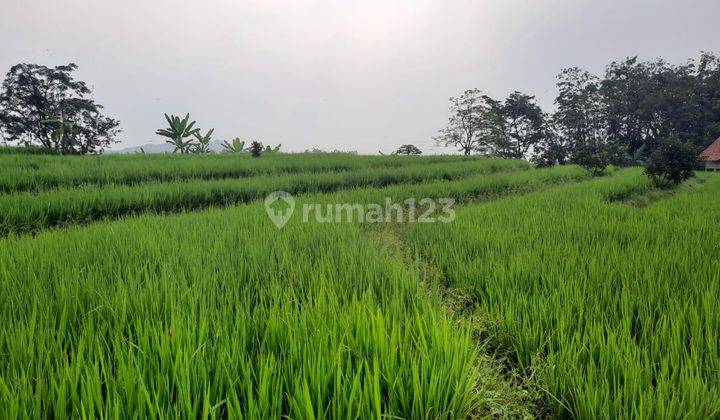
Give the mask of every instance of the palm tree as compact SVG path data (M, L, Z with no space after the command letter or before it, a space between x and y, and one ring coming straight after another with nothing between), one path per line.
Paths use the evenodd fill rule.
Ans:
M181 120L180 117L173 115L169 116L165 113L165 117L169 125L169 127L165 129L157 129L156 134L170 139L165 142L172 145L176 148L172 152L178 151L182 154L190 152L193 145L192 139L186 140L187 138L191 137L200 132L199 128L192 129L196 122L195 121L189 122L189 114L186 114L185 118Z

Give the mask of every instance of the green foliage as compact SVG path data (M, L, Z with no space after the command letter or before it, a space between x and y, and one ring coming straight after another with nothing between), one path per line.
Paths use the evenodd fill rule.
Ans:
M254 158L260 157L264 150L263 144L261 142L257 141L253 141L249 149L251 154Z
M496 125L492 123L497 117L490 98L484 95L478 88L464 91L459 97L450 97L450 116L447 124L434 139L438 145L456 148L465 155L469 155L474 152L484 152L488 150L488 146L497 135L495 131Z
M73 63L64 66L49 67L33 64L17 64L11 68L4 79L0 93L0 135L13 144L39 146L65 154L76 154L97 153L115 142L115 137L119 132L119 122L102 114L103 107L90 98L92 93L85 82L75 80L72 74L78 67Z
M603 174L610 163L610 154L603 145L589 145L580 147L576 150L572 160L572 162L581 166L590 171L595 176L599 176Z
M680 65L673 65L661 59L650 61L641 61L634 57L608 65L602 79L578 68L564 69L558 77L559 94L555 101L557 110L552 118L556 136L543 139L538 150L541 155L547 153L557 155L557 150L560 146L571 159L584 145L598 143L614 143L624 148L628 156L625 163L636 164L649 156L664 138L676 138L685 143L692 143L698 146L707 146L720 135L720 108L716 106L720 98L720 57L710 53L702 53L699 58ZM553 155L538 159L545 162L553 160Z
M537 145L535 152L536 152L531 159L531 162L539 168L550 167L556 165L562 165L567 163L570 159L569 152L561 139L554 135L549 134L547 138Z
M214 129L210 129L207 133L203 135L198 131L194 133L194 137L196 138L197 142L192 148L192 152L198 154L202 154L211 153L210 144L212 140L212 134L214 133Z
M279 144L275 147L274 148L269 145L265 146L265 148L263 152L265 154L275 154L280 153L281 144Z
M535 97L517 91L510 94L503 103L489 99L495 117L488 122L494 126L492 131L496 133L488 147L490 156L513 158L525 158L530 151L549 135L543 111L535 102Z
M714 198L720 194L720 179L705 173L696 184L654 195L651 181L637 169L617 171L603 178L591 179L587 170L571 165L535 170L525 161L463 157L360 157L343 154L275 154L259 160L246 155L137 155L87 156L0 155L0 216L2 233L39 231L54 226L73 227L0 238L0 412L9 417L87 417L290 418L444 418L511 417L714 418L720 411L718 328L719 264L712 257L720 237L707 221L720 217ZM382 203L388 196L395 200L449 197L458 201L454 223L399 225L385 229L349 223L302 223L299 210L281 231L269 222L261 199L275 189L295 193L297 203ZM624 203L645 196L642 210Z
M576 147L571 162L579 165L589 170L595 176L601 176L609 165L621 165L625 162L626 156L625 148L614 142L600 142L598 143L583 145Z
M241 178L262 175L334 172L379 168L392 168L408 163L400 157L356 156L345 154L278 154L267 160L254 160L247 154L236 156L220 154L202 156L173 154L147 154L142 156L117 154L108 154L88 159L78 156L16 156L16 151L25 151L25 148L0 149L11 150L11 154L0 153L0 192L39 191L56 188L65 188L78 186L131 185L147 182L158 182L231 178ZM414 163L457 163L483 161L481 157L436 156L419 157ZM520 166L522 162L510 161L507 166Z
M240 180L228 179L201 181L159 182L127 186L106 185L97 187L87 186L78 188L0 195L0 233L36 231L54 226L85 222L147 212L173 212L202 209L207 207L243 203L261 199L271 192L281 190L296 194L302 193L329 192L351 188L374 187L448 180L455 180L502 171L526 170L529 165L520 161L490 160L478 160L450 165L443 163L426 164L413 160L412 165L406 164L397 167L365 169L348 171L260 176ZM475 179L467 188L477 192L485 184ZM488 186L491 192L502 187L494 183ZM451 186L446 185L439 192L447 191Z
M269 223L261 202L250 206L175 217L146 217L79 230L60 230L42 236L4 239L0 244L0 349L0 410L5 416L45 418L102 417L110 413L119 418L433 418L462 419L499 401L496 391L507 387L488 380L488 363L481 369L469 323L453 320L443 312L440 299L420 289L416 273L391 257L357 227L331 224L293 224L280 231Z
M392 242L381 241L357 225L289 222L280 232L268 220L262 202L173 216L150 215L97 224L80 229L59 229L35 236L0 238L0 321L10 333L0 335L0 395L0 413L45 417L100 416L109 412L121 417L335 417L464 418L480 415L525 414L523 391L514 391L494 361L480 352L476 333L485 326L449 315L438 292L423 287L424 272L396 256ZM270 177L233 183L261 199L265 189L303 189L318 195L297 197L302 202L381 202L386 197L452 196L466 200L489 199L585 177L584 171L573 167L531 172L523 161L433 157L412 159L323 155L313 163L329 169L339 163L387 166L357 171ZM87 192L87 201L68 196L63 205L68 223L80 223L130 200L158 200L161 190L138 185L122 187L130 195L120 196L116 187L73 188L46 193ZM215 156L170 156L132 155L100 160L149 161L222 161ZM228 198L227 184L197 185L196 203L211 193ZM166 185L165 193L182 201L188 182ZM305 163L315 157L278 155L261 161ZM53 206L51 197L42 193L26 199ZM144 211L164 211L157 201ZM326 195L344 184L349 190Z
M223 152L228 153L241 153L245 151L245 142L238 137L236 137L229 143L226 139L221 145L223 149Z
M80 133L80 127L75 124L72 120L68 119L63 115L46 119L41 121L42 124L52 127L52 131L50 133L50 137L54 144L60 145L58 149L61 154L63 151L72 150L73 145L77 142L76 136Z
M22 146L18 147L10 146L0 146L0 155L41 155L56 155L58 152L54 149L38 146Z
M708 173L702 187L678 193L641 210L612 200L651 190L653 185L640 169L628 169L594 180L481 205L472 205L459 209L455 223L440 225L414 224L408 236L413 249L451 288L470 291L470 315L488 320L494 327L487 331L492 347L534 378L544 378L542 388L554 418L715 418L720 412L720 382L716 381L720 360L718 341L720 314L716 309L720 288L717 249L720 233L709 221L720 217L716 199L720 194L720 178Z
M394 153L397 155L406 155L411 156L409 155L417 156L422 154L421 150L415 146L411 144L407 144L399 147L397 151Z
M170 139L165 142L175 147L174 152L179 150L181 154L190 153L195 145L192 139L195 135L200 133L200 128L193 128L196 122L194 120L191 123L189 113L181 120L179 116L164 114L165 118L168 124L168 128L164 129L157 129L156 134Z
M668 188L677 185L691 177L699 162L698 157L699 149L692 144L684 143L676 139L666 139L660 141L659 145L652 154L646 164L645 169L646 174L652 179L656 186L663 188Z

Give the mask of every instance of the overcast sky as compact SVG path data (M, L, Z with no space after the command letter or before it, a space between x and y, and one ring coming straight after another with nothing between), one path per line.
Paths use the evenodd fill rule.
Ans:
M355 1L261 1L221 0L189 1L133 0L0 0L0 72L5 73L13 63L28 62L52 65L74 62L80 66L76 75L94 87L95 99L106 107L107 114L122 121L121 147L163 142L154 132L164 124L163 113L191 114L202 128L215 128L218 140L236 137L283 145L283 150L300 151L310 148L356 150L362 153L389 152L401 144L412 143L429 153L433 150L432 136L446 123L448 98L474 86L499 99L515 89L537 96L543 108L551 108L555 94L555 78L561 67L578 66L600 74L607 63L635 54L647 59L660 56L677 63L698 55L699 51L720 51L720 0L599 0Z

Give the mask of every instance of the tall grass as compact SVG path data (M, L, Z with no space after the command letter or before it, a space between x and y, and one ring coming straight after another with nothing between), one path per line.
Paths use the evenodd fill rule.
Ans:
M458 179L475 174L486 174L502 171L525 170L527 166L517 161L491 160L487 159L449 164L441 163L406 165L399 168L383 168L316 174L301 174L278 176L259 176L245 179L152 183L130 186L83 187L79 188L54 190L37 193L28 192L0 195L0 233L32 231L58 225L90 222L95 220L145 212L173 212L185 210L196 210L210 206L243 203L262 198L272 191L283 190L294 193L330 192L345 188L380 187L388 185Z
M439 156L417 157L385 156L355 156L343 154L276 154L255 159L246 154L181 155L169 154L78 156L15 156L0 154L0 192L37 191L61 187L72 187L84 185L131 185L144 182L165 182L187 180L238 178L256 176L371 169L376 168L397 168L409 165L440 163L479 162L487 160L476 157ZM514 161L515 165L530 166L524 161Z
M447 283L473 292L478 315L497 322L491 337L499 348L509 349L521 368L545 380L555 415L582 418L714 418L720 416L720 314L716 309L720 296L720 233L712 221L720 219L720 178L710 175L700 188L686 190L641 209L612 201L651 188L649 181L636 169L602 179L462 209L452 225L414 226L407 238L426 262L442 272Z
M478 389L477 351L468 327L442 314L439 301L418 286L417 276L352 225L293 224L280 232L270 224L260 204L223 210L163 218L147 217L73 230L0 240L0 411L5 416L142 418L146 417L359 418L465 418L495 398L493 389Z
M0 411L10 416L49 417L85 416L140 417L371 418L459 418L505 412L510 387L480 353L470 322L449 318L438 295L422 286L420 273L355 224L289 223L281 232L271 225L260 202L255 204L174 216L145 216L80 228L0 239L0 400ZM454 196L468 200L536 189L552 183L586 178L587 172L574 167L480 175L452 180L479 163L470 163L435 172L430 165L403 168L401 177L418 176L445 181L359 189L298 197L300 201L382 202L384 197ZM352 181L356 187L375 176L367 172ZM488 165L466 173L493 172Z
M557 417L711 418L720 416L720 313L715 309L720 293L720 234L711 221L720 218L720 178L710 175L641 209L623 203L653 188L639 170L624 170L590 182L588 172L573 166L534 170L519 161L380 158L308 155L252 160L238 156L0 157L0 162L11 164L0 184L16 192L0 195L3 232L22 232L147 212L171 212L247 202L251 204L178 215L145 215L80 227L0 239L0 413L7 417L47 417L460 418L512 412L492 409L503 404L510 387L482 353L481 342L488 340L548 395L548 413ZM451 197L462 203L452 224L418 224L399 230L405 242L394 248L357 224L300 223L298 211L281 231L272 226L259 199L275 189L299 194L298 203L383 203L386 196L394 200ZM455 319L427 279L439 277L448 286L468 292L473 298L463 309L472 319Z
M44 147L36 146L23 146L19 147L15 146L0 146L0 155L57 155L57 151L53 149Z

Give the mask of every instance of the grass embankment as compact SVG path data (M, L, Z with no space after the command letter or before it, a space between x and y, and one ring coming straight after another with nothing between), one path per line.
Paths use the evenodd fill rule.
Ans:
M555 415L582 418L712 418L720 415L720 314L716 309L720 296L720 264L715 256L720 252L720 233L711 222L720 218L716 197L720 196L720 178L709 176L700 188L686 189L642 209L612 201L651 190L651 185L639 170L627 170L598 180L461 209L454 224L414 225L406 238L422 259L440 271L448 285L473 293L476 313L497 327L489 334L497 346L508 350L520 368L542 380L552 397L548 399Z

